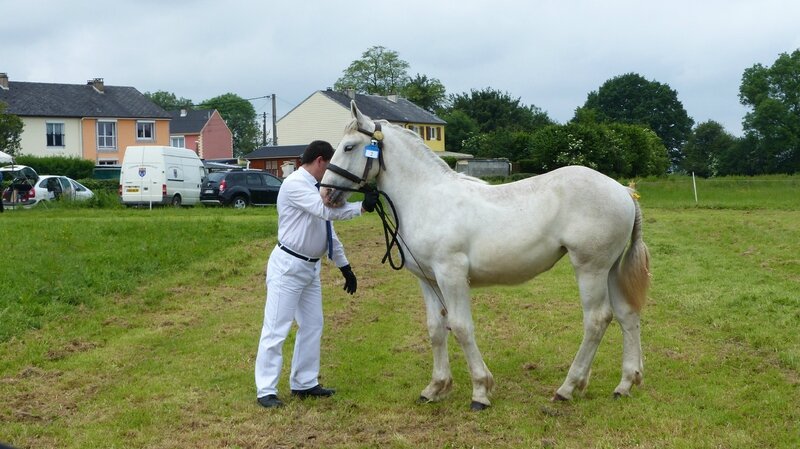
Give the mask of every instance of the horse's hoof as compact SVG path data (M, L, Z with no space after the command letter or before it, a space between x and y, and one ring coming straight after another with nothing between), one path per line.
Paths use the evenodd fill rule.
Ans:
M613 394L613 398L616 400L625 397L630 397L630 393L624 393L615 391Z
M420 404L427 404L432 402L432 401L424 396L421 395L417 400L417 403Z
M489 405L488 404L484 404L480 402L476 401L472 401L470 407L472 411L482 411L489 407Z
M551 398L551 402L565 402L569 401L569 399L563 396L558 393L555 393L553 397Z

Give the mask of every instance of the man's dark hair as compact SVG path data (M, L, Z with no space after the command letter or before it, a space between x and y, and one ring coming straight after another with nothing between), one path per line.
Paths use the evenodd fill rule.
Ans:
M314 161L317 157L322 156L324 161L330 161L335 151L329 142L320 140L315 140L307 146L301 158L301 164L306 164Z

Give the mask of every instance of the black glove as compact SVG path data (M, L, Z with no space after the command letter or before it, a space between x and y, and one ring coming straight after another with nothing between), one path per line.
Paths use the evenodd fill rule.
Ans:
M369 212L373 212L379 199L379 193L377 190L373 190L364 193L364 199L362 202L362 206L365 211Z
M343 289L348 293L352 295L356 292L357 286L357 280L355 275L352 270L351 266L349 264L339 268L345 279L345 283Z

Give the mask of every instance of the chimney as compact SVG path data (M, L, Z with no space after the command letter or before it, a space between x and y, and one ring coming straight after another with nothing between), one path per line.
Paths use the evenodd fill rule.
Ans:
M356 95L355 89L349 88L351 89L347 89L346 93L351 100L354 99L355 99L355 93Z
M185 108L180 110L180 117L186 117L187 115L187 110Z
M96 91L100 93L104 93L104 82L103 78L95 78L93 79L88 81L87 84L92 86Z
M8 77L7 73L0 73L0 89L7 90L9 89L8 81Z

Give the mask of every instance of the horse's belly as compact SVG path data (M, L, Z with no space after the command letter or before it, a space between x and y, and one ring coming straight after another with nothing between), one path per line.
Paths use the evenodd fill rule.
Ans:
M469 274L471 286L484 286L502 284L518 284L531 279L537 275L550 269L567 252L564 248L554 245L541 245L540 247L522 252L517 250L505 250L501 248L481 251L471 257Z

